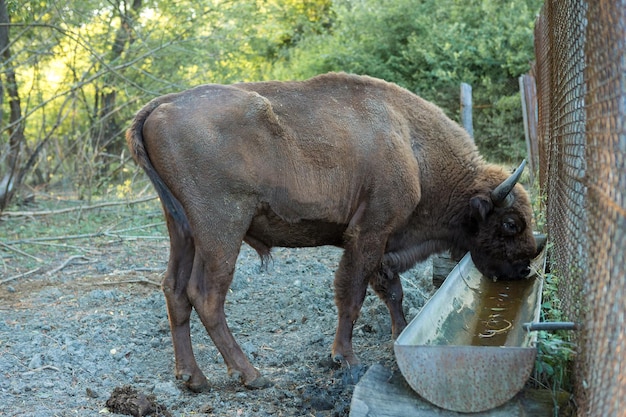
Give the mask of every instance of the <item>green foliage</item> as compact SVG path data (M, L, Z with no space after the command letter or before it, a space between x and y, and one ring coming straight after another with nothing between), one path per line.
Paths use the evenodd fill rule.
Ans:
M124 143L124 130L139 107L153 97L208 82L225 83L270 79L301 79L332 70L364 73L397 83L440 105L453 118L457 117L460 81L472 84L474 96L474 131L479 148L491 159L514 163L525 153L517 76L527 71L532 55L532 27L540 0L491 1L477 0L259 0L248 1L220 0L202 1L128 0L6 1L13 25L10 29L11 59L0 60L0 70L12 66L17 75L25 127L25 140L20 163L25 164L29 157L35 158L26 181L33 187L60 184L78 191L87 200L135 174ZM7 146L9 128L2 124L0 146ZM3 100L2 113L9 114L9 100ZM0 175L7 170L0 158Z
M562 391L571 392L572 388L571 374L575 352L575 345L572 340L571 332L565 331L556 331L552 332L538 331L537 356L533 376L533 380L538 387L551 389L556 406L559 395ZM561 307L561 302L558 296L558 276L549 273L544 276L544 285L542 309L542 321L565 321Z
M88 276L94 272L93 258L102 257L103 252L109 256L120 257L125 260L119 264L130 266L151 262L146 254L146 250L163 250L167 248L168 234L158 198L133 202L125 198L119 199L114 195L106 195L104 199L96 199L91 206L76 200L74 194L58 194L51 192L45 195L40 195L35 204L28 207L34 214L27 213L23 216L7 217L0 225L2 236L0 251L2 271L0 277L4 278L18 275L25 272L43 268L49 270L72 258L82 258L78 263L85 263L93 265L83 272ZM151 242L150 249L144 248L144 252L135 252L141 250L138 242ZM161 257L160 266L165 266Z
M274 61L281 59L285 50L296 45L309 34L318 33L332 15L330 0L262 0L247 2L220 0L197 2L187 0L172 2L161 0L114 0L107 2L89 0L56 2L28 1L19 8L13 0L8 3L11 19L15 24L10 34L12 56L0 62L0 69L12 66L17 75L25 127L25 141L19 164L24 164L32 156L35 162L29 170L28 183L35 187L56 184L78 191L79 197L88 199L102 192L109 186L128 179L135 169L127 166L129 159L124 140L124 131L137 109L153 97L208 82L225 83L263 79ZM0 128L2 150L9 139L9 127L3 124ZM0 179L9 168L0 160ZM4 114L9 114L9 99L2 102Z
M571 376L575 354L575 343L572 331L539 331L537 337L537 354L532 379L534 387L551 389L555 407L558 412L559 397L562 392L571 392L572 388ZM550 322L568 321L564 315L559 294L559 275L552 272L543 274L543 287L541 313L541 321ZM530 187L533 204L533 217L534 221L533 230L545 233L545 195L540 193L539 182L536 178L534 184ZM547 254L551 252L552 245L549 241L546 248Z
M299 78L330 70L363 73L395 82L438 104L454 118L458 115L459 83L465 82L473 86L475 136L478 145L489 158L502 161L518 161L525 153L524 135L517 77L528 71L528 64L533 58L533 27L535 16L542 2L537 0L525 0L509 2L491 1L426 0L419 2L408 0L355 0L335 1L336 20L332 33L309 38L291 52L291 59L283 66L276 69L280 77L291 75Z

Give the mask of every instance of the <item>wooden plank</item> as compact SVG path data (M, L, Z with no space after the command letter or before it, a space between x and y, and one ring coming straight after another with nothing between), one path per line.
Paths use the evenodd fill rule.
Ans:
M432 278L432 282L435 288L439 288L443 283L447 277L454 268L458 263L460 259L453 259L449 251L441 254L435 255L432 258L432 265L433 271Z
M535 79L531 74L526 74L519 77L520 92L521 98L522 112L529 164L530 179L531 185L534 181L534 176L539 171L539 166L538 123L538 114L537 95Z
M351 404L350 417L455 417L459 416L486 417L550 417L554 415L552 398L549 391L523 391L507 403L495 409L479 413L465 414L441 409L420 398L408 385L399 371L392 372L381 365L375 364L370 367L355 388Z
M421 416L418 412L426 411L432 407L411 391L401 375L397 372L393 374L381 365L376 364L371 366L356 386L353 395L351 404L350 417L369 417L376 416L380 417L405 416ZM446 414L439 414L445 417Z
M469 134L472 139L474 139L473 123L472 114L472 86L466 83L461 83L460 94L460 106L461 120L462 124L465 129Z

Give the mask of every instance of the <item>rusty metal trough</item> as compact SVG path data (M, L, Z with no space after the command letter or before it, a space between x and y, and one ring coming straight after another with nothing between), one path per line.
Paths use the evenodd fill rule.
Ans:
M483 276L474 266L470 255L466 254L445 280L443 284L396 340L394 347L398 365L407 382L421 397L444 409L461 412L480 412L500 406L515 396L524 386L532 371L536 355L536 332L528 332L521 327L524 322L539 322L543 281L537 274L523 281L493 281ZM535 271L543 271L545 255L542 251L532 264Z

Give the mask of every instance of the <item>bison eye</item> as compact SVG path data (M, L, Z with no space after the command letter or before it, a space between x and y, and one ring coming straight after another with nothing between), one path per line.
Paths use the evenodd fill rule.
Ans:
M504 234L508 236L512 236L518 233L519 231L519 227L515 220L512 218L505 218L502 223L502 230Z

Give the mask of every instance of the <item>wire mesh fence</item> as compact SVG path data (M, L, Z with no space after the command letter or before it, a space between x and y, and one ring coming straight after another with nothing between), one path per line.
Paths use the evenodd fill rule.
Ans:
M578 348L574 376L575 382L574 395L579 416L626 416L626 406L626 242L626 0L547 0L537 21L535 35L539 169L540 188L545 197L546 223L551 244L551 269L559 278L559 293L567 318L582 325L576 339Z

